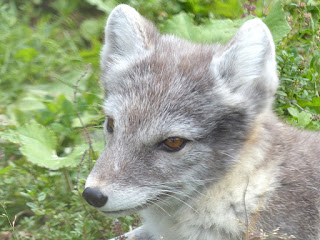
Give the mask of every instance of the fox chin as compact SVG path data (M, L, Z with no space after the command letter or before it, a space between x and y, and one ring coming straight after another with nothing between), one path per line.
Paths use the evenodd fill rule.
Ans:
M116 216L136 212L141 213L143 225L125 235L128 239L151 240L165 239L170 240L230 240L243 239L248 234L262 231L272 234L269 239L282 239L289 236L305 240L320 240L320 132L303 131L287 125L278 119L272 111L272 105L278 85L274 40L267 26L260 19L253 19L244 23L232 39L227 44L197 44L169 35L161 35L153 24L127 5L119 5L111 13L105 26L105 42L101 52L101 79L106 98L103 106L106 117L104 128L106 139L106 146L87 179L83 196L88 203L104 214Z

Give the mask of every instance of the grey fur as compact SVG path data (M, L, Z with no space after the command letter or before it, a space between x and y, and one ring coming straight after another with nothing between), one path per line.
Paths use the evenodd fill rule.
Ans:
M111 215L129 213L139 210L144 218L144 226L129 235L129 239L198 239L229 240L242 239L247 227L256 232L260 229L270 233L280 226L279 234L293 235L298 239L320 240L319 202L320 172L319 162L320 150L320 134L297 130L280 122L270 110L277 84L274 44L269 31L261 21L253 20L245 24L226 46L196 44L168 35L160 35L152 24L127 5L119 5L110 15L106 28L106 42L101 55L102 80L106 95L105 108L106 115L114 119L114 132L106 136L107 142L106 147L88 178L86 186L98 188L110 198L105 206L97 210ZM158 144L169 137L180 137L190 140L183 149L174 153L164 151ZM247 218L249 226L244 226Z

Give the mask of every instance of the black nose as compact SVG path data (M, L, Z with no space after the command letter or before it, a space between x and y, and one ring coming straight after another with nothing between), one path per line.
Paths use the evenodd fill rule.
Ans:
M101 207L105 205L108 199L108 197L103 195L101 191L95 188L86 187L82 194L82 195L85 200L91 205L95 207Z

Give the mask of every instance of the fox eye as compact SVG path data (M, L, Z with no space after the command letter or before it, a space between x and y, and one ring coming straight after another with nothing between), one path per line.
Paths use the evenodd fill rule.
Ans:
M176 152L180 150L185 146L188 141L188 140L182 138L176 137L169 137L163 141L161 145L163 146L164 150L168 151L169 152Z
M108 117L107 122L107 130L109 133L113 133L114 127L114 120L112 118Z

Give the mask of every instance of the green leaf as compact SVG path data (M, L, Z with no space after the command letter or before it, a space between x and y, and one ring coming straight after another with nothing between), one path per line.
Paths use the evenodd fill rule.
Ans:
M315 99L314 97L310 103L310 101L300 100L299 99L298 104L302 107L320 107L320 97L315 97Z
M53 170L65 167L73 167L79 164L80 161L84 152L88 148L87 144L76 146L70 154L66 156L61 157L56 155L57 139L54 133L50 129L43 126L36 122L32 122L28 124L15 130L10 130L5 132L1 137L12 142L20 144L20 151L26 158L30 162L39 166L48 168Z
M299 113L298 116L298 124L303 127L306 127L312 120L312 114L311 114L303 111Z
M223 43L227 42L237 31L243 23L250 19L254 18L253 16L249 16L245 18L236 20L233 21L229 19L219 20L215 20L211 19L202 25L198 26L194 23L193 16L189 14L182 12L165 21L163 25L161 26L161 30L166 33L173 34L178 36L195 42L210 43L220 42ZM291 29L286 20L285 15L281 5L281 1L278 0L274 5L270 12L268 16L263 20L270 30L273 36L275 42L279 42L282 38L288 34Z
M244 22L254 17L249 17L233 21L229 19L221 20L210 20L203 25L199 26L195 26L192 16L183 12L176 15L170 19L165 22L161 29L166 33L173 34L191 41L198 42L204 42L208 43L219 42L226 42L235 34L238 29Z
M38 198L37 198L39 202L40 202L44 200L45 200L45 199L47 195L45 192L41 192L38 196Z
M288 110L289 114L293 116L294 117L298 117L299 116L299 112L296 108L290 107L286 110Z
M98 10L100 10L108 14L112 11L112 10L117 4L117 2L113 0L85 0L90 4L96 6Z
M81 117L82 122L85 126L91 123L95 120L97 119L97 115L89 114L88 112L84 112ZM79 118L77 117L78 118L74 118L72 122L72 127L75 128L82 127L82 125Z
M281 1L279 0L277 1L276 1L271 10L267 16L263 21L267 25L271 32L275 43L279 42L281 40L289 33L291 29L287 21L286 22L286 17L282 7Z
M238 0L229 0L227 1L214 1L213 0L215 9L214 10L215 14L218 14L228 18L235 18L236 16L240 16L242 11L242 6L240 1Z
M33 210L39 209L38 208L38 207L35 203L31 202L27 202L26 205L28 206Z
M91 39L96 38L101 35L101 34L103 31L105 20L101 21L100 19L90 19L83 21L80 26L80 33L86 40L90 41Z
M315 6L319 6L320 5L320 1L318 0L308 0L307 3L307 5Z
M300 100L298 101L298 105L302 107L302 108L306 108L310 110L316 114L319 114L320 112L320 97L319 97L312 98L312 101Z
M0 175L3 175L11 170L13 167L9 165L9 166L2 168L0 168Z
M8 130L3 132L2 132L0 136L1 139L6 140L13 143L19 144L20 142L20 138L16 131L12 130Z
M280 90L278 90L277 93L280 97L281 96L287 97L287 93L284 92Z
M25 62L30 62L40 53L33 48L23 48L25 49L21 49L15 53L17 54L14 55L14 59L15 58L19 60L23 60Z
M191 40L192 40L192 36L194 35L195 28L193 25L193 18L185 13L180 13L167 20L162 27L162 28L166 33L173 34L186 39Z
M312 60L310 62L310 67L316 68L318 66L316 65L320 65L318 63L319 57L320 59L320 55L317 51L312 58Z

